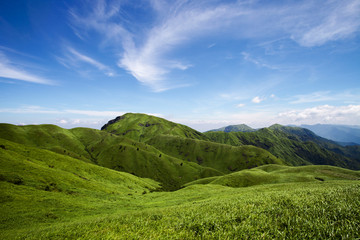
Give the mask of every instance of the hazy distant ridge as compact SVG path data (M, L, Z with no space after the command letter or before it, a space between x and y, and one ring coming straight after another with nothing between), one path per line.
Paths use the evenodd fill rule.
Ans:
M325 138L347 145L359 144L360 146L360 126L335 125L325 124L317 124L315 125L301 125L301 127L306 128L312 131L318 135Z

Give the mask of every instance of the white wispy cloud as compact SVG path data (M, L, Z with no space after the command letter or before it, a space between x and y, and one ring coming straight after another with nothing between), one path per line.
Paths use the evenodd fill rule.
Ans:
M254 103L259 103L263 101L265 99L258 97L260 96L257 96L253 98L252 101Z
M278 114L282 121L290 123L310 124L323 123L340 124L338 123L345 124L353 124L355 125L360 124L360 105L335 106L327 105L317 106L312 108L308 108L301 110L293 110L280 113Z
M119 111L95 110L72 109L54 109L40 106L36 106L30 105L32 106L23 106L16 108L0 108L0 113L4 113L25 114L45 114L54 115L75 116L77 115L94 117L96 118L98 117L107 118L105 119L123 115L127 112L123 111ZM159 117L163 117L163 115L158 113L144 113L146 114L155 116ZM59 120L65 120L61 123L65 123L66 119L61 119Z
M241 14L240 12L229 11L228 6L222 6L211 8L202 5L201 9L197 4L186 4L186 1L178 1L177 4L172 5L167 9L160 13L162 19L158 24L147 31L145 41L140 45L130 44L124 49L124 53L122 57L119 61L119 66L124 68L142 83L151 87L156 91L166 90L167 86L164 82L168 73L174 69L183 70L188 69L191 65L187 64L175 59L170 59L165 56L177 47L191 41L194 37L214 31L220 26L224 24L224 20L233 16Z
M279 66L271 65L265 62L263 59L255 58L249 53L247 52L243 52L241 53L245 61L251 62L259 67L263 67L268 68L274 70L280 70L281 68Z
M294 32L293 38L301 44L301 45L310 47L322 45L329 41L333 41L346 38L351 36L358 32L360 28L360 2L357 0L346 0L342 1L324 1L323 8L318 8L316 14L320 19L316 22L312 24L310 22L303 28L298 29L299 32ZM318 4L315 1L314 4Z
M238 104L236 106L237 108L241 108L245 106L245 104L243 103Z
M339 92L335 93L331 91L322 91L314 92L306 94L302 94L293 96L289 103L294 104L314 103L317 102L332 102L339 101L347 103L352 103L359 102L360 100L359 90L357 89L353 89L347 91Z
M50 80L32 73L19 67L14 63L12 62L0 51L0 77L5 78L23 81L40 84L53 85L55 85L55 81Z
M79 63L85 63L90 65L96 68L101 71L106 75L110 77L114 76L115 72L109 67L102 63L80 52L69 46L67 46L64 54L64 57L56 57L56 58L60 63L69 68L76 67L74 68L80 69Z
M125 112L117 111L104 111L86 110L79 110L67 109L69 110L65 110L62 112L67 113L81 115L93 116L104 117L108 117L119 116L125 114Z
M54 121L54 124L58 125L62 127L68 128L75 127L84 127L99 128L104 125L107 121L108 120L100 119L102 120L96 119L88 119L70 118L68 119L58 119Z
M57 110L46 108L38 106L22 106L24 107L14 108L4 108L0 109L0 113L7 113L24 114L61 114L62 112Z
M38 106L21 106L23 107L13 108L6 108L0 109L0 112L5 113L29 114L65 114L82 115L98 117L112 117L122 115L126 113L122 111L104 111L90 110L68 109L54 109Z
M298 104L309 103L326 101L330 101L334 99L334 97L330 95L330 91L323 91L319 92L315 92L307 94L299 95L294 96L294 100L289 103L293 104Z
M118 48L118 66L123 68L140 82L155 91L161 91L178 86L171 77L171 73L175 70L183 71L192 66L186 59L177 59L170 54L185 44L191 43L196 39L222 35L231 36L238 39L265 39L270 40L282 38L290 39L305 47L319 46L331 41L349 38L358 32L360 28L360 4L358 0L328 1L314 1L310 0L298 1L292 1L280 5L275 2L264 4L257 1L239 1L235 2L211 1L189 1L183 0L171 1L153 0L141 4L153 15L146 24L132 24L134 16L125 12L122 7L127 1L97 1L95 5L91 0L89 11L80 12L75 9L69 11L73 25L74 33L84 39L88 30L95 30L103 36L102 44L110 44ZM272 69L279 68L245 53L244 58L260 66ZM99 67L97 63L77 56L84 61Z

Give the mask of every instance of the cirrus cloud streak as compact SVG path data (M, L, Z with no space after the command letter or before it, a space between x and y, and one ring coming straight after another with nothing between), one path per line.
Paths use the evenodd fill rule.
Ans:
M270 40L281 37L297 42L300 46L307 47L319 46L329 42L352 37L360 28L360 4L358 0L326 1L321 2L308 0L302 1L290 1L285 4L269 3L263 4L257 1L240 1L229 3L221 1L187 1L183 0L171 1L154 0L149 2L143 2L142 6L149 12L149 20L146 24L136 25L131 24L133 16L124 14L123 8L126 2L114 1L99 1L95 4L88 2L92 7L87 11L80 13L75 9L71 9L70 14L75 34L79 34L80 30L87 32L94 30L101 34L104 42L118 47L118 66L124 69L143 84L158 92L173 88L182 84L174 83L171 73L176 70L184 71L193 65L185 59L180 60L169 56L186 44L193 44L195 39L208 38L224 35L236 39L266 39ZM259 65L272 69L277 69L277 67L254 60L245 54L245 58Z

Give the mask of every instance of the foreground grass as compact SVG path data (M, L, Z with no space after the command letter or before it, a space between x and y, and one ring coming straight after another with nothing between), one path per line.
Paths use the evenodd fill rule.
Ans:
M30 228L23 226L11 229L2 229L0 237L4 239L146 239L309 239L352 239L359 237L360 227L360 184L356 181L338 181L260 185L246 188L232 188L215 185L193 185L172 193L165 193L155 192L132 197L131 205L140 207L123 211L124 200L107 206L112 209L101 214L80 218L75 218L71 221L55 221L50 225L35 225ZM104 207L108 204L104 202Z
M156 192L160 187L157 181L137 177L129 173L119 172L46 150L28 146L0 139L0 239L353 239L360 236L360 185L358 172L327 166L290 167L275 165L268 165L206 180L206 185L193 184L175 192ZM259 184L254 187L247 183Z

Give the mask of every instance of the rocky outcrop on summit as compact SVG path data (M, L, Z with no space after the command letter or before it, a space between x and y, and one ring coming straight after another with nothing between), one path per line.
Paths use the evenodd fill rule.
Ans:
M101 130L105 130L108 126L113 124L125 118L125 116L123 115L121 116L119 116L114 119L113 119L109 121L108 122L108 123L101 127Z

